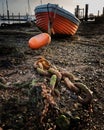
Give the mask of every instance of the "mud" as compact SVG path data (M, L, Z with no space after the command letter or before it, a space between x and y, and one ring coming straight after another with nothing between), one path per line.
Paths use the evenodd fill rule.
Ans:
M31 130L40 130L38 129L46 130L50 129L55 130L60 129L83 130L104 130L104 24L85 23L81 23L77 32L74 36L68 37L70 36L60 37L52 37L52 40L50 44L41 48L37 50L31 50L28 46L28 41L31 37L40 33L39 29L35 25L30 27L20 27L16 28L0 29L0 81L6 88L5 90L1 84L0 89L0 129L7 130L16 130L20 129L22 130L26 129ZM46 115L44 115L44 120L42 123L40 120L42 110L46 109L45 106L43 97L39 96L41 95L40 90L34 90L34 87L29 84L34 80L39 83L42 82L48 82L49 78L39 75L33 67L34 62L36 61L39 56L45 57L51 64L56 66L57 68L61 68L66 70L73 74L93 92L93 99L91 104L85 105L79 103L76 98L76 94L72 93L63 83L56 85L57 93L56 95L52 95L59 108L63 112L60 112L55 108L51 106L48 107L48 111L46 111ZM64 113L70 113L68 118L69 124L63 125L61 127L60 123L57 123L57 118ZM37 102L32 100L36 98ZM8 89L9 86L13 89ZM34 93L30 92L33 91ZM41 104L38 103L41 102Z

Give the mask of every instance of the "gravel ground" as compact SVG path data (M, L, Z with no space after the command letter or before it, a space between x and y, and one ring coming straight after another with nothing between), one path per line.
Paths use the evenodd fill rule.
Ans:
M23 129L32 130L65 130L69 129L74 130L104 130L104 24L82 23L79 28L75 36L71 37L52 37L52 40L50 44L41 48L37 50L31 50L28 46L28 41L32 36L36 35L41 32L34 26L30 27L11 28L5 29L0 29L0 82L7 87L4 89L1 84L0 89L0 130L19 130L17 129L25 130ZM56 94L51 95L51 98L54 98L54 102L57 104L58 108L56 108L49 103L46 99L44 99L40 91L41 87L42 86L38 85L39 90L36 89L36 85L32 87L31 82L34 81L39 83L46 82L48 85L49 77L39 75L33 67L34 62L36 61L39 56L45 57L51 64L56 66L58 69L61 68L66 70L74 75L93 92L93 98L90 104L86 105L79 103L76 97L76 94L70 91L65 85L63 81L59 84L56 85ZM44 109L46 114L41 115ZM42 115L44 119L41 123ZM68 117L65 116L67 112ZM61 117L65 117L64 119Z

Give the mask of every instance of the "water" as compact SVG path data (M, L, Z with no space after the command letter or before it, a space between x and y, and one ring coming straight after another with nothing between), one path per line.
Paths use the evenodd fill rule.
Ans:
M0 27L2 23L12 24L15 23L24 23L28 21L34 21L35 20L35 16L33 15L29 16L19 16L21 17L15 16L15 19L17 19L17 21L15 20L11 20L7 21L9 20L4 20L0 19ZM13 19L11 15L10 17L12 19ZM6 18L6 17L5 16L5 18ZM20 21L20 19L21 19L21 20Z
M0 20L0 27L2 23L10 24L17 23L25 23L27 21L9 21L9 23L6 19L6 21L4 20Z

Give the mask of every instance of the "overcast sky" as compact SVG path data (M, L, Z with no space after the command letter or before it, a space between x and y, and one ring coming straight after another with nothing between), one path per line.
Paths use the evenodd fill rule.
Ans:
M41 1L42 1L43 4L50 3L55 3L62 7L62 5L64 9L66 9L71 12L74 13L74 8L75 10L76 5L79 5L80 8L84 8L85 6L85 4L89 4L89 13L93 13L93 14L97 15L99 9L101 15L102 13L102 12L104 5L104 0L33 0L29 0L30 5L31 9L31 13L34 14L34 8L38 5L40 5ZM28 10L28 0L7 0L8 2L8 7L10 14L14 13L15 14L21 13L22 14L26 14L26 13ZM0 0L0 14L3 14L3 11L6 15L6 9L7 11L6 4L6 0Z

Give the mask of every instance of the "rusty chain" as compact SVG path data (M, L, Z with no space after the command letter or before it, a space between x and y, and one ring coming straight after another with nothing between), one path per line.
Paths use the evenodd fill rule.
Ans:
M41 57L33 64L35 65L33 65L36 70L37 68L38 73L45 76L51 76L51 85L52 89L54 89L56 82L56 78L58 83L59 81L63 80L66 85L70 90L71 91L77 94L77 98L79 103L83 104L87 104L91 103L93 95L93 92L84 84L77 79L79 78L77 78L71 73L67 71L60 69L58 70L55 66L51 65L51 63L49 61L42 57ZM53 79L52 77L53 75Z

